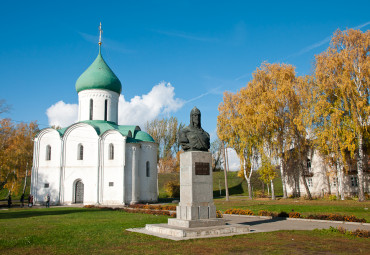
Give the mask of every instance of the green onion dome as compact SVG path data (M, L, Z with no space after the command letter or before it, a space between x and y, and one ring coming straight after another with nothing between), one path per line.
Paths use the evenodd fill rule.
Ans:
M143 131L136 131L135 134L134 138L139 141L154 142L156 141L147 133Z
M96 59L84 73L80 76L76 82L76 90L79 94L80 91L91 89L101 89L113 91L119 94L121 93L122 87L121 82L106 63L103 58L99 48L99 53Z

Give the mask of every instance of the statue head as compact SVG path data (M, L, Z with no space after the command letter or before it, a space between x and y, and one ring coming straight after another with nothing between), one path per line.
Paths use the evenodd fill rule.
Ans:
M190 115L190 125L194 127L201 128L201 114L199 109L195 107L191 110Z

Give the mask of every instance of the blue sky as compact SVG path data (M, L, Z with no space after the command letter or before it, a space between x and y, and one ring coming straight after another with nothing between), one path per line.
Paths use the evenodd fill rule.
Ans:
M36 119L43 129L50 123L45 111L61 100L66 104L77 104L78 99L74 84L81 73L92 63L98 52L98 24L102 21L103 31L103 56L123 85L122 92L128 106L136 95L140 105L154 86L163 82L171 84L172 92L166 89L173 100L148 117L176 116L182 122L189 123L189 112L195 105L202 111L202 126L215 138L218 109L224 91L235 92L246 85L255 69L264 61L294 64L299 75L311 73L314 55L324 51L329 45L330 36L338 29L361 27L362 32L370 28L369 1L178 1L2 1L0 11L0 75L1 79L0 99L5 99L13 108L7 116L17 121L31 122ZM131 104L130 113L135 114L135 104ZM179 104L175 107L170 106L174 102Z

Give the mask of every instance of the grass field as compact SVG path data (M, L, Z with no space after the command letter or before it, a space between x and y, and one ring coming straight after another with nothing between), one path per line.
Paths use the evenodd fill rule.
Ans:
M273 212L279 212L284 211L288 213L293 210L300 213L305 216L312 214L328 214L330 213L346 215L353 215L359 218L365 218L367 222L370 222L370 201L362 202L361 203L355 200L332 201L320 199L316 200L292 199L281 199L277 200L261 199L250 200L246 197L231 196L229 202L226 202L224 198L214 200L218 210L224 211L231 208L250 209L257 215L259 210L265 210Z
M142 214L131 214L119 211L77 208L62 208L36 209L22 209L0 210L0 254L7 254L243 254L349 254L366 254L370 248L369 239L348 236L323 230L311 231L282 231L267 233L256 233L231 237L190 240L178 242L126 231L126 228L143 227L148 223L167 223L167 217Z

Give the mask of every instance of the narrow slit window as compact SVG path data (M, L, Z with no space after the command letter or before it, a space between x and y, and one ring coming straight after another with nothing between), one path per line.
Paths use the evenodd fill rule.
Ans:
M82 144L79 144L78 147L78 155L77 159L79 160L83 160L83 151L84 153L83 149L84 149Z
M146 177L150 177L150 163L148 160L146 163Z
M48 145L46 147L46 160L51 160L51 147L52 146Z
M111 144L109 144L109 159L112 160L114 159L114 146L111 142Z
M105 109L104 116L104 120L107 121L107 113L108 101L106 98L105 103Z
M93 120L93 99L90 99L90 115L89 119L92 120Z

